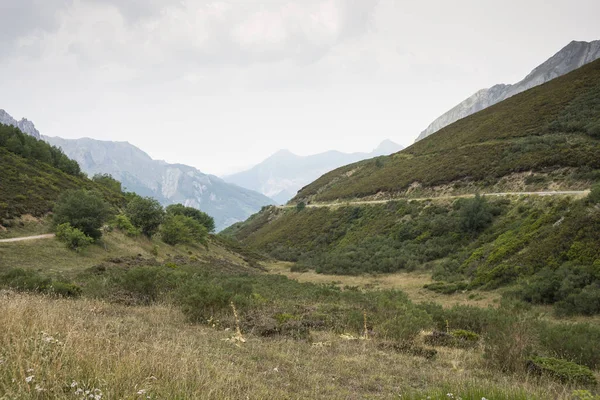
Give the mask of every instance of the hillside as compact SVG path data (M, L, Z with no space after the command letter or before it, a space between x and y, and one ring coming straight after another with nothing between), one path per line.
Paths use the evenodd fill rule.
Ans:
M298 190L324 174L334 169L351 163L384 155L389 155L402 150L403 147L387 139L370 153L344 153L337 151L333 151L307 156L299 156L287 150L281 150L249 170L223 177L227 181L246 188L260 192L282 204L294 197Z
M422 132L416 140L418 141L459 120L524 91L549 81L572 71L588 63L600 58L600 40L591 42L583 42L573 41L545 62L536 68L526 77L521 81L515 84L499 84L487 89L482 89L447 112L431 123L427 129Z
M288 207L268 207L243 223L234 225L223 233L280 260L293 262L296 272L311 269L321 273L352 275L420 270L429 272L438 282L431 289L444 292L515 285L515 297L536 304L554 304L559 314L600 314L600 276L595 272L600 258L600 104L600 60L554 81L530 90L456 123L396 154L347 166L327 174L303 189ZM550 190L548 195L512 195L474 196L475 192L534 192ZM551 192L560 189L585 189L595 187L589 195L584 192L565 194ZM353 204L354 199L376 199L385 201Z
M529 90L453 124L402 151L391 156L355 163L330 172L302 189L291 202L310 201L326 202L372 196L395 197L445 194L481 191L525 191L531 184L552 189L589 187L590 183L600 179L600 79L600 61L595 61L571 73Z
M153 159L140 149L126 142L101 141L87 138L77 139L66 139L44 136L44 140L60 148L70 157L78 162L84 172L91 176L98 173L111 175L122 183L125 189L140 195L154 197L164 205L180 203L199 209L207 213L215 219L217 230L220 230L236 222L242 221L266 205L274 203L271 199L261 194L226 182L216 176L205 174L190 166L179 164L171 164Z
M10 219L25 214L37 216L43 215L51 210L54 202L64 190L80 188L93 189L101 192L109 202L116 205L122 203L123 199L122 195L92 181L81 174L77 163L67 158L60 150L30 136L24 134L18 129L14 127L0 124L0 171L2 171L0 178L0 219Z

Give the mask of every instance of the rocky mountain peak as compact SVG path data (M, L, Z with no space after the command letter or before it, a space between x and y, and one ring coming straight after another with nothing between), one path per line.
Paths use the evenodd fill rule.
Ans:
M32 122L24 118L19 121L15 119L3 109L0 109L0 123L13 126L18 128L24 133L34 137L37 139L41 139L41 135Z
M568 73L600 58L600 40L590 42L580 41L572 41L566 46L546 61L537 67L521 81L512 85L500 84L488 89L482 89L447 112L430 124L428 128L421 133L416 140L416 142L455 122L515 95Z

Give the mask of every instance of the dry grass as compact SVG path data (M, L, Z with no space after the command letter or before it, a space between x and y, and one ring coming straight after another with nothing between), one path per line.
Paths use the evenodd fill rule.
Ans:
M330 333L314 333L312 343L280 339L262 339L250 336L238 347L228 340L233 333L188 324L177 309L167 305L144 307L129 307L83 299L71 301L4 292L0 300L0 394L1 398L66 399L81 398L73 395L77 388L88 390L99 389L103 399L303 399L324 398L347 399L382 398L419 398L413 393L427 391L434 398L443 398L448 391L470 399L485 396L490 399L514 398L533 399L568 398L568 390L551 383L530 381L525 377L512 377L494 373L484 368L479 350L441 349L437 359L432 360L377 350L376 341L344 340Z
M407 294L413 302L426 302L430 301L439 303L447 307L457 304L465 304L482 307L486 307L497 303L501 297L501 293L497 291L492 292L486 291L480 291L460 292L450 295L439 294L423 288L424 284L433 283L430 273L418 272L406 272L390 274L352 276L319 274L311 270L304 272L291 272L290 269L293 263L283 262L275 262L268 265L269 272L275 274L281 274L298 281L322 284L334 284L341 287L347 286L365 289L394 289L401 290Z

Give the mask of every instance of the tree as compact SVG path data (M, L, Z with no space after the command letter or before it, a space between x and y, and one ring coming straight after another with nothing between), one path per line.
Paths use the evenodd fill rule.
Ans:
M592 188L587 198L589 203L593 204L597 204L600 203L600 184L595 184Z
M112 214L111 208L104 200L101 195L96 192L84 190L68 190L59 198L54 208L54 212L53 221L56 226L67 223L72 227L78 229L88 236L96 240L102 236L100 229Z
M172 215L183 215L191 218L195 220L205 227L208 232L214 232L215 228L215 223L213 218L207 214L195 208L191 207L187 207L181 204L175 204L173 205L169 205L166 209L167 214Z
M478 194L474 198L465 201L461 209L461 226L464 231L474 233L481 231L484 228L492 221L492 215L489 209L489 205L486 200Z
M96 183L118 193L122 193L122 187L121 182L115 179L109 174L95 174L92 179Z
M296 209L297 211L301 211L305 209L306 208L306 204L303 202L301 202L296 205Z
M196 243L201 243L206 245L206 238L208 234L207 229L201 224L193 218L182 215L178 215L168 214L160 228L161 239L166 243L170 245L173 245L185 243L189 244Z
M144 235L150 237L156 233L160 225L163 221L165 212L161 204L155 199L147 197L134 196L126 207L125 213L133 225L141 230Z

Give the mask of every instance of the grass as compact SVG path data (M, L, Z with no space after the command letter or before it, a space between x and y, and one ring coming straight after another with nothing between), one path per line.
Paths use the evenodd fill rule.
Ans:
M354 276L319 274L312 270L308 270L304 272L291 272L294 263L286 262L269 262L267 266L269 273L283 275L298 282L320 284L332 284L342 288L356 287L365 290L381 290L392 289L404 291L413 302L421 303L430 301L441 304L445 307L450 307L457 304L484 307L498 303L501 297L501 291L477 291L461 292L450 295L437 294L422 287L433 282L429 272L403 272L390 274L352 275Z
M226 264L230 268L237 271L254 270L256 262L251 257L240 255L225 242L217 238L210 239L208 249L200 245L186 245L170 246L157 239L148 239L142 236L130 237L116 230L105 234L100 243L92 245L77 252L68 249L64 244L56 239L45 239L7 243L0 243L0 271L11 268L21 268L42 271L46 274L56 276L73 277L83 270L114 260L129 258L154 259L160 262L165 262L176 259L193 260L215 264L220 264L223 269ZM30 227L31 230L39 229L44 230L44 224L36 228ZM154 253L155 249L159 252L156 257ZM11 232L13 236L21 236Z
M28 214L27 214L9 221L11 226L9 229L0 225L0 239L16 238L18 237L35 236L50 233L50 217L44 217L38 218Z
M99 389L104 399L168 398L173 399L212 398L270 398L293 399L316 398L403 398L422 399L427 395L438 400L451 393L464 399L568 399L572 389L543 379L498 374L484 368L478 350L441 349L436 360L431 360L377 349L375 341L345 340L328 332L315 334L312 342L260 338L245 334L247 342L237 346L229 340L233 332L188 324L178 309L166 304L158 304L147 307L125 306L87 299L65 300L3 292L0 304L0 391L7 398L72 399L77 388Z

